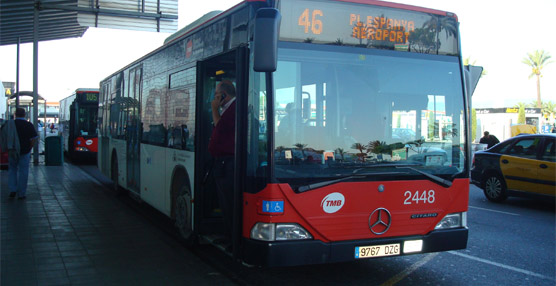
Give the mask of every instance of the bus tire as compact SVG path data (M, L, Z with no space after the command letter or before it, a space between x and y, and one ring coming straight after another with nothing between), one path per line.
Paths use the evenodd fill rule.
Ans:
M489 201L496 202L501 202L507 199L506 185L504 181L500 175L492 173L485 175L483 183L483 187L484 193L486 197Z
M121 193L121 189L118 182L118 164L117 157L115 153L114 152L112 157L111 164L111 179L113 183L113 190L117 193L115 194L119 194Z
M174 180L172 193L173 197L172 204L173 214L175 221L175 225L179 232L182 238L185 240L186 244L190 246L195 244L195 237L192 226L192 215L191 217L192 207L191 198L192 198L190 189L184 175L178 175L178 177Z

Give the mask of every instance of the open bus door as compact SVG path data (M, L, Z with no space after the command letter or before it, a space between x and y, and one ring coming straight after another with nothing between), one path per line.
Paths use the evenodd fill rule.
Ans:
M195 220L196 232L201 238L210 242L218 247L226 248L231 242L234 246L234 254L240 241L241 217L241 188L244 157L241 150L245 150L243 141L245 136L237 135L244 133L245 110L247 93L247 48L241 47L231 51L208 59L199 63L197 71L197 89L199 93L197 99L196 147L195 178ZM214 159L208 151L209 142L213 128L211 109L211 101L213 100L216 86L224 80L229 80L234 83L236 90L236 150L234 158L234 185L230 187L229 191L234 193L233 213L233 226L231 230L232 236L230 241L226 234L226 226L223 219L223 213L218 199L216 183L212 172Z

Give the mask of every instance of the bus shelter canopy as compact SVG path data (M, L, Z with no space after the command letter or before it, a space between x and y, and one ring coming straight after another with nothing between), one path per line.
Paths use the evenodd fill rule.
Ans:
M19 97L24 96L25 96L33 97L33 91L22 91L18 93L18 92L15 93L10 96L9 99L15 99L19 94ZM37 94L38 100L44 100L44 98Z
M0 0L0 45L11 45L20 43L33 43L34 26L33 22L34 16L35 0ZM77 19L78 12L74 11L47 9L39 10L39 24L38 41L44 41L61 39L79 37L83 36L88 27L80 26ZM76 7L78 0L43 0L39 3L44 3Z
M98 0L92 1L68 0L0 0L0 45L8 45L34 42L34 21L35 11L38 11L38 42L52 40L78 37L82 37L88 27L110 28L145 31L174 32L177 28L178 9L177 0Z

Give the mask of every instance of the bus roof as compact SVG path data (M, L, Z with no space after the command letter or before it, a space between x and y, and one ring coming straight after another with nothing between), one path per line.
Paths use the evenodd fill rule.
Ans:
M420 12L439 15L444 16L451 16L457 18L457 16L453 13L448 12L439 10L416 6L405 4L389 2L377 0L333 0L339 2L346 2L363 4L394 8Z
M266 2L266 0L245 0L240 2L226 11L214 11L207 13L175 33L170 36L164 41L164 45L170 44L192 33L214 19L218 17L222 14L227 14L234 10L239 6L247 2Z
M224 17L242 6L252 2L259 2L263 3L274 2L277 0L245 0L233 6L227 10L223 11L213 11L206 14L197 19L175 33L166 38L162 46L161 46L139 58L115 72L106 77L103 81L135 64L145 58L159 51L168 45L172 44L185 37L195 32L206 25L210 23L217 18ZM410 5L376 0L328 0L330 1L355 3L402 9L438 15L454 17L457 21L457 15L449 12Z
M75 91L76 93L81 92L99 92L99 89L97 88L79 88Z
M249 2L266 2L266 0L244 0L227 10L222 12L214 13L215 11L207 13L180 30L166 38L162 46L161 46L139 58L103 79L102 82L110 78L116 74L132 66L143 59L155 53L169 45L174 43L184 37L192 33L201 28L215 19L219 17L223 17L234 11L239 7Z
M184 35L188 34L191 31L202 25L204 23L217 16L223 12L219 10L215 10L217 11L212 11L207 13L178 31L169 36L165 39L164 44L165 45Z
M354 3L378 6L401 9L420 12L445 16L451 16L457 19L457 16L453 13L439 10L416 6L404 4L389 2L378 0L330 0L330 1ZM169 44L193 32L208 22L222 14L224 11L212 11L197 19L175 33L166 38L163 45ZM226 11L224 12L228 12L245 2L268 2L265 0L246 0L239 3Z

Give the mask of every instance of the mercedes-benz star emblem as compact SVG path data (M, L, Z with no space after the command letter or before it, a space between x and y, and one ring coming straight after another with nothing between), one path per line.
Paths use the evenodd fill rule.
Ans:
M379 235L383 234L388 231L391 225L391 215L389 211L387 209L383 208L378 208L373 211L369 217L369 227L372 232L377 235Z

